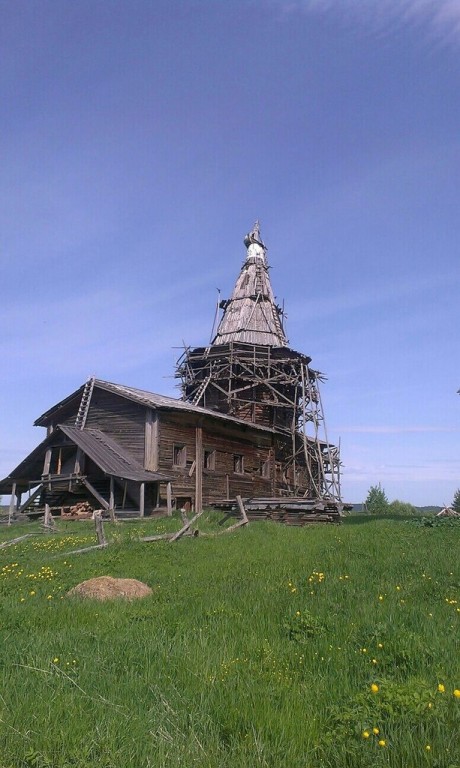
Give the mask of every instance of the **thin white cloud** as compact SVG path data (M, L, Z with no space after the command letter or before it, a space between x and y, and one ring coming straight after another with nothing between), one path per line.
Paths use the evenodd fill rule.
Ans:
M286 13L301 12L332 15L346 22L351 20L360 22L376 30L387 30L398 24L403 24L424 27L430 35L444 41L455 40L460 41L460 0L276 0L277 5Z
M367 434L400 434L423 433L453 433L460 432L460 427L451 427L429 426L423 425L403 426L370 425L354 426L348 426L336 427L335 432L342 434L346 433Z

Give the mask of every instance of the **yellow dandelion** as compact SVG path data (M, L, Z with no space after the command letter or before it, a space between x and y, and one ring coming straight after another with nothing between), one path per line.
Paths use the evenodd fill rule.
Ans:
M372 692L373 693L377 693L379 690L379 686L377 684L373 683L374 684L371 684L370 688Z
M31 590L29 594L32 596L34 596L36 594L34 590Z
M374 735L378 735L380 732L378 727L374 727L372 730L372 731Z
M425 750L427 751L431 751L431 747L429 744L425 746Z
M439 693L443 693L445 692L445 688L444 684L440 683L437 688L437 689Z
M386 745L386 740L384 739L382 739L378 741L378 745L381 747L385 747Z
M364 730L362 733L362 738L367 739L370 737L370 732L368 730Z
M456 698L460 698L460 689L455 689L453 692L453 696Z
M379 595L379 601L383 601L384 599L383 595Z
M378 648L381 649L383 648L383 644L382 643L378 643Z
M55 657L54 659L53 657L53 663L57 664L58 662L59 664L59 657Z

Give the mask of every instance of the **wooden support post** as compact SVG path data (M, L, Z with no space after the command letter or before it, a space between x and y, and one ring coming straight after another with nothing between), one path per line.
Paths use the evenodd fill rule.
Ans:
M226 499L229 499L230 497L229 476L227 473L226 478Z
M13 482L11 495L9 507L8 524L8 525L12 525L12 520L15 514L16 491L17 486L16 482Z
M96 535L98 540L98 544L102 547L107 546L107 542L105 536L103 525L102 516L102 511L98 510L94 512L94 519L95 523Z
M114 490L114 478L111 474L110 479L109 504L109 510L110 520L115 523L115 513Z
M48 503L45 503L44 523L43 524L45 528L48 532L54 528L54 519L51 513L50 507Z
M167 514L168 516L172 516L172 489L171 482L167 482Z
M195 512L200 512L202 509L202 496L203 474L203 452L202 427L197 425L196 430L195 463Z
M143 481L140 485L140 501L139 506L140 516L144 518L145 510L145 484Z

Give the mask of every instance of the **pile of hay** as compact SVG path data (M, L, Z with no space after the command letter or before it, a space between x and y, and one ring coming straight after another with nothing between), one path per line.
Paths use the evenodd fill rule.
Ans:
M72 588L67 594L67 596L74 597L94 599L103 601L120 598L130 600L142 598L152 594L152 589L147 585L137 580L133 579L114 578L109 576L100 576L84 581Z

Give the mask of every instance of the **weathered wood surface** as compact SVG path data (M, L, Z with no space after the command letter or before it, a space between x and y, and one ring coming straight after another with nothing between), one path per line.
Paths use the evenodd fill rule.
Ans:
M107 546L107 541L105 535L101 511L94 511L94 518L96 534L98 541L99 546L103 547Z
M170 540L172 542L176 541L184 535L195 522L203 513L203 509L195 514L193 518L190 520L176 533L173 536Z
M28 533L23 535L2 543L0 545L0 549L6 548L26 539L37 534L33 533Z

